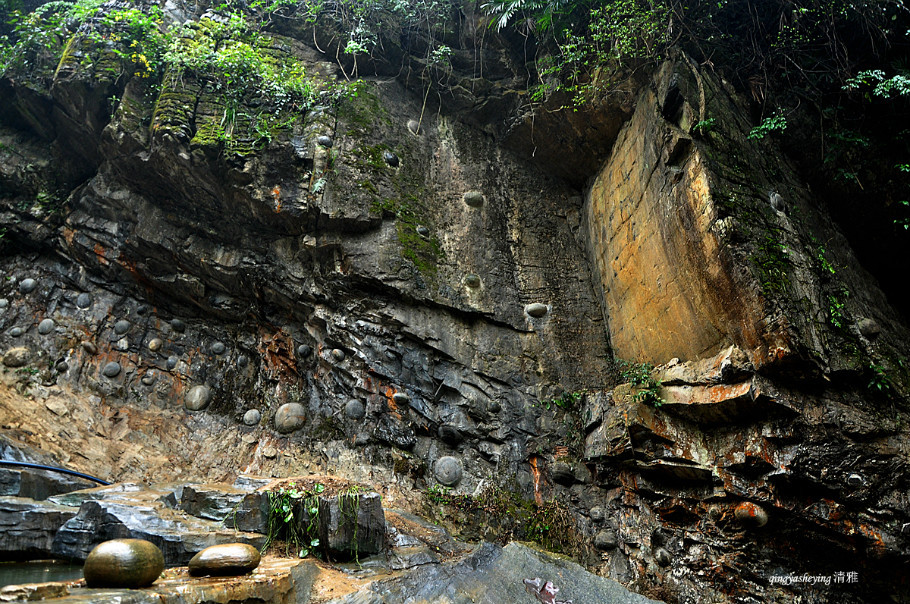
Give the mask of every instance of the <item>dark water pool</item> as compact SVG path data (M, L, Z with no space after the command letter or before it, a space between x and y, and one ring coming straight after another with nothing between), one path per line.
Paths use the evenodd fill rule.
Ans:
M33 561L31 562L0 562L0 587L10 585L56 581L69 581L82 578L82 565L51 561Z

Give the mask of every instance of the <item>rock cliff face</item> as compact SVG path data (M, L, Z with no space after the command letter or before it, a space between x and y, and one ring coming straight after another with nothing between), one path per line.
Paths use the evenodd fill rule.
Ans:
M504 51L475 88L456 71L439 107L426 107L423 81L385 74L364 78L352 96L326 101L265 142L237 138L231 146L205 135L225 110L204 83L166 77L158 88L142 78L105 80L68 63L45 77L6 79L0 84L0 218L3 222L0 345L6 366L0 404L4 437L21 449L111 479L222 479L241 471L285 476L326 469L373 483L402 500L439 483L467 495L497 484L540 502L555 498L572 508L588 566L664 601L787 601L797 594L819 601L861 601L866 593L909 593L895 573L907 562L910 516L907 502L906 329L789 161L768 142L752 141L742 99L718 76L677 57L640 80L625 82L617 101L577 117L556 114L527 118L510 99L518 78ZM341 78L339 68L302 38L274 35L275 48L296 55L325 80ZM659 364L654 384L621 385L614 357ZM773 577L859 572L859 583L785 585Z

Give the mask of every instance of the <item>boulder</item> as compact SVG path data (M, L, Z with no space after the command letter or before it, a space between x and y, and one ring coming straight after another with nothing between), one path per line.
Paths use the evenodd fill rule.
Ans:
M60 557L83 560L98 542L116 538L136 538L151 541L161 549L167 566L184 565L198 552L210 546L222 543L244 542L260 548L266 538L261 534L241 532L226 529L218 522L196 518L178 510L168 509L162 502L153 499L136 501L124 498L115 500L87 500L83 502L77 513L62 526L54 538L52 550L55 557Z
M386 523L380 495L374 492L363 492L353 489L334 496L320 496L319 503L318 533L320 541L332 557L355 558L379 553L385 550L386 540Z
M211 391L206 385L197 385L190 389L186 395L185 402L185 408L190 411L197 411L205 409L208 405L211 399Z
M278 407L274 420L276 430L284 435L295 431L303 426L305 419L305 408L300 403L287 403Z
M28 363L30 356L30 352L28 348L24 347L16 347L7 350L2 359L3 364L7 367L16 368L24 366Z
M164 558L160 549L149 541L138 539L115 539L99 543L89 554L85 561L83 570L86 583L89 587L117 587L136 588L151 585L161 574L164 569Z
M241 543L232 543L212 546L201 551L194 556L188 564L189 572L192 576L236 576L249 573L259 565L261 559L259 551L255 547Z
M53 557L52 546L56 533L65 523L76 515L76 509L49 502L41 502L22 497L0 497L0 559L12 559L16 560L48 558Z
M463 467L461 461L456 458L450 456L446 456L438 459L434 465L434 475L438 482L446 486L455 486L461 480L463 473Z

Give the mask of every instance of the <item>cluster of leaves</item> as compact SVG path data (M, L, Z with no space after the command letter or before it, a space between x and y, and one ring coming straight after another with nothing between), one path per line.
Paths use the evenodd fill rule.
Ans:
M554 407L568 411L572 411L577 409L579 405L586 395L586 391L565 391L559 396L543 403L548 410Z
M269 499L267 538L262 550L265 551L277 541L283 541L285 545L285 555L289 555L292 551L301 558L308 556L312 550L320 545L317 533L319 516L319 506L318 495L326 490L323 484L317 483L310 489L302 489L293 482L267 494Z
M660 393L661 384L653 376L654 367L649 363L637 363L633 361L618 359L617 361L623 381L636 387L637 393L633 396L636 402L648 404L658 408L665 402Z

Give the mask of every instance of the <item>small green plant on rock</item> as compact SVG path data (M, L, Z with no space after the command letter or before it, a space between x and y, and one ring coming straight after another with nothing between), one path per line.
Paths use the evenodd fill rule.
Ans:
M278 540L283 540L285 544L285 555L290 555L292 547L297 556L302 558L308 556L312 550L320 545L318 537L319 504L318 497L326 488L322 483L316 483L311 490L298 488L295 482L291 482L275 491L269 491L268 524L266 541L262 549L263 553Z
M620 359L618 362L620 369L620 373L624 381L631 384L636 387L637 391L634 396L634 400L639 403L649 404L657 408L663 405L665 402L660 393L660 383L654 378L652 374L654 367L649 363L637 363Z

